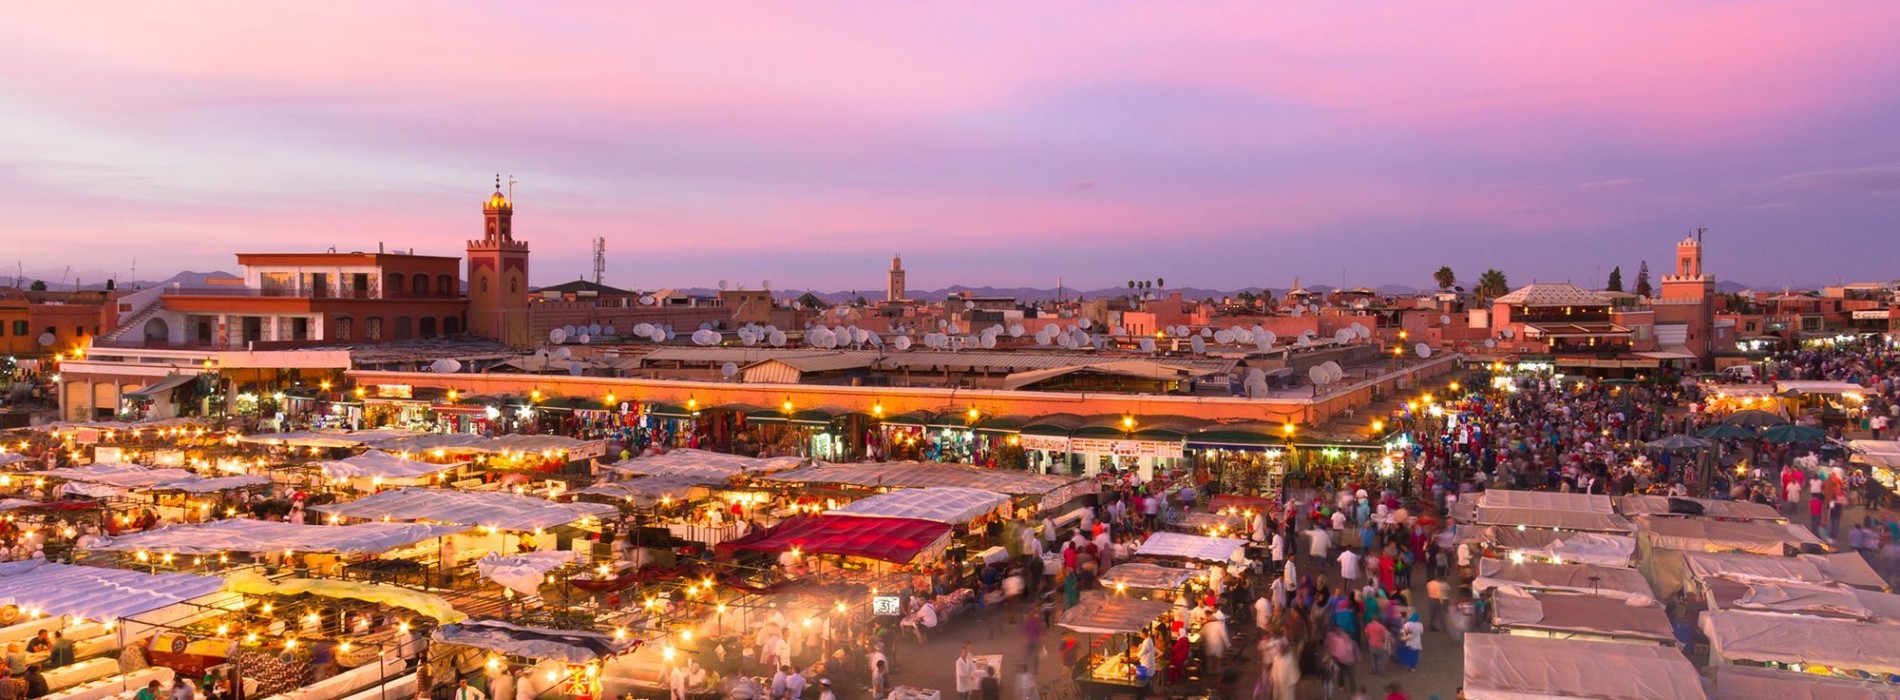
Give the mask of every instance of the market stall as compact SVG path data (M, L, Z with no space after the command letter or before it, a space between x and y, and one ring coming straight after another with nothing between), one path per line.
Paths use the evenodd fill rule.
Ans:
M1527 591L1513 587L1499 587L1495 593L1491 628L1501 634L1570 639L1592 639L1606 641L1627 641L1673 645L1676 641L1670 620L1661 606L1652 600L1609 597L1550 591Z
M1084 645L1090 650L1073 671L1073 678L1086 697L1097 698L1131 694L1138 697L1145 695L1159 669L1145 666L1140 653L1142 633L1159 632L1172 608L1171 603L1128 596L1098 596L1087 598L1064 612L1057 623L1059 627L1090 635L1103 635L1106 639Z
M1199 600L1203 597L1198 590L1189 590L1187 585L1201 575L1200 571L1193 569L1166 567L1149 563L1134 562L1118 564L1100 576L1102 586L1120 595L1144 598L1171 603L1178 596L1184 596L1190 600Z
M1695 518L1644 517L1639 519L1643 529L1638 535L1639 561L1644 572L1663 595L1671 595L1684 589L1688 574L1687 556L1697 553L1737 553L1787 557L1802 552L1812 553L1826 551L1826 545L1804 526L1770 521L1723 521Z
M866 517L909 518L939 522L962 526L994 512L1009 503L1009 497L995 492L963 487L929 487L893 491L870 496L829 511L836 514Z
M1714 668L1714 684L1711 700L1891 700L1897 692L1891 684L1879 681L1863 681L1761 667L1721 665Z
M1631 522L1615 512L1609 496L1545 491L1522 491L1491 489L1482 492L1465 507L1473 509L1469 517L1460 521L1480 525L1571 530L1613 533L1627 533L1633 529Z
M817 463L759 477L756 481L781 484L844 486L868 489L891 488L961 487L1001 493L1022 499L1046 512L1055 512L1077 497L1097 493L1097 482L1091 479L1000 470L961 465L926 462L866 462L862 463Z
M1708 499L1635 494L1617 498L1617 507L1627 517L1698 517L1722 520L1733 520L1786 522L1787 518L1772 506L1748 501Z
M1632 537L1600 533L1492 526L1486 526L1474 533L1476 540L1488 555L1512 561L1537 561L1557 564L1577 563L1616 567L1631 567L1634 561L1637 540Z
M1148 536L1136 550L1135 556L1157 559L1199 562L1204 563L1230 563L1240 560L1245 541L1237 538L1217 537L1165 532L1157 532Z
M1701 627L1708 639L1712 664L1762 665L1855 679L1900 680L1900 626L1866 623L1857 621L1734 610L1708 612L1701 617Z
M427 521L480 526L502 530L529 531L565 525L588 518L608 517L618 513L613 506L590 503L563 503L505 492L440 489L409 487L380 493L349 502L318 506L313 509L345 518L366 520Z
M465 460L439 463L410 459L381 450L371 449L360 454L339 460L319 462L317 466L325 479L334 482L346 482L360 491L384 486L423 486L435 481L446 481L449 476L466 465Z
M1557 700L1563 698L1613 698L1619 700L1703 700L1707 697L1695 669L1679 650L1666 646L1596 641L1568 640L1492 634L1467 634L1464 639L1463 693L1471 700Z
M1514 562L1486 559L1478 563L1478 575L1472 584L1475 592L1510 586L1532 591L1553 591L1579 593L1623 599L1654 598L1649 583L1634 569L1570 563Z

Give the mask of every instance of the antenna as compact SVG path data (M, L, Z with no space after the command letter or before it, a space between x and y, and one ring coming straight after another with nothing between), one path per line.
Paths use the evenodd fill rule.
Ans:
M605 237L596 237L594 240L593 253L594 283L597 285L601 284L603 278L606 265L605 254Z
M511 204L514 202L513 187L517 182L511 174L508 177L508 183L507 198Z

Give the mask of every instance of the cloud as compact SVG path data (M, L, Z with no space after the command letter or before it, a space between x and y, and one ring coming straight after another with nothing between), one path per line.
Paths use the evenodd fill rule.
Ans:
M1882 165L1821 170L1787 175L1776 180L1780 184L1792 186L1880 193L1900 192L1900 163Z
M1605 189L1633 186L1644 183L1645 177L1630 177L1616 179L1586 182L1579 184L1576 189L1584 190Z

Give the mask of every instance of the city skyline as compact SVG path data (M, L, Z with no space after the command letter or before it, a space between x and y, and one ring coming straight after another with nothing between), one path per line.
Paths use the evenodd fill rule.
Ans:
M106 18L80 8L32 8L0 30L0 56L35 69L0 76L0 147L10 154L0 180L10 193L5 265L44 278L71 264L77 276L164 278L175 271L233 269L235 252L403 249L453 256L479 231L479 206L495 169L518 178L519 236L536 246L535 284L554 284L590 273L589 240L608 238L608 284L643 288L772 282L775 289L876 290L891 252L905 253L913 289L966 285L1103 288L1137 277L1212 288L1308 284L1430 287L1430 271L1449 264L1466 280L1496 266L1517 286L1537 278L1597 286L1614 265L1630 280L1643 259L1660 275L1670 245L1695 226L1709 226L1709 268L1718 278L1762 286L1891 279L1892 223L1900 209L1900 145L1878 137L1900 114L1900 49L1889 41L1900 7L1854 2L1817 14L1796 3L1748 2L1703 9L1544 4L1533 8L1282 8L1053 5L976 16L928 6L805 5L768 14L721 4L648 13L609 5L524 17L506 3L458 5L461 9L125 5Z

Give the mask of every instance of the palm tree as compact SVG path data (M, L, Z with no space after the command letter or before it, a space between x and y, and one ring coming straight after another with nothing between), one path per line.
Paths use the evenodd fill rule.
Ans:
M1452 269L1448 266L1441 266L1438 270L1433 273L1433 278L1438 287L1442 291L1447 291L1453 287L1456 281L1455 275Z
M1502 271L1492 268L1482 273L1478 280L1476 291L1478 296L1489 299L1494 299L1505 294L1509 291L1509 285L1506 275Z

